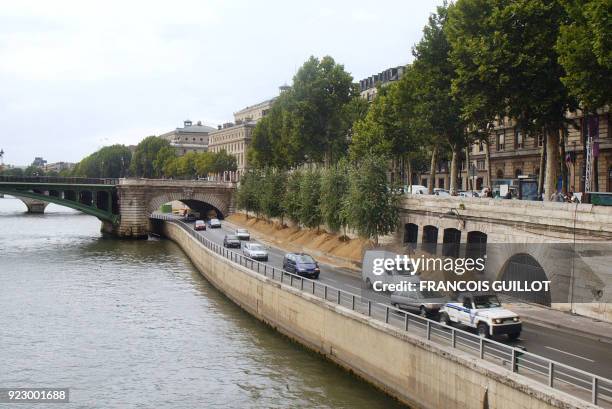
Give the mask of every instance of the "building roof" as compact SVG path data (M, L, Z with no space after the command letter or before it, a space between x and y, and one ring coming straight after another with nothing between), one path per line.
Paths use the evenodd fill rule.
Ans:
M252 109L257 108L262 106L271 105L273 102L277 97L273 97L273 98L268 99L253 105L249 106L246 107L240 110L235 112L234 115L242 113L248 111Z

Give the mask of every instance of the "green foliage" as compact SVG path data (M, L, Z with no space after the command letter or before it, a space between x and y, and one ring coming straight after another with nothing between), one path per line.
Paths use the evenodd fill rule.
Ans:
M579 100L587 110L592 111L600 107L610 104L612 96L612 44L611 36L612 30L612 2L608 0L563 0L562 3L569 17L561 26L556 45L556 50L559 56L559 61L565 70L561 80L571 94Z
M348 191L349 184L348 165L346 161L342 160L337 164L323 170L321 180L320 205L322 220L331 231L336 232L348 225L346 214L343 210L345 196Z
M360 166L352 168L350 172L350 182L344 210L348 216L349 226L357 230L360 236L368 239L373 238L377 245L379 236L388 234L394 231L397 227L399 215L399 194L387 184L387 167L383 158L375 156L368 156L362 159Z
M165 171L166 167L172 162L176 159L176 152L174 148L168 145L169 146L164 146L158 151L154 161L153 162L153 168L155 173L159 175L164 175L168 176Z
M289 173L287 180L286 189L282 199L285 215L295 222L300 222L300 217L302 204L300 198L300 188L302 183L303 175L301 171L296 170Z
M266 168L262 175L260 197L260 205L262 212L268 219L275 218L282 218L285 213L285 209L282 200L286 188L287 176L285 171L270 168Z
M345 154L347 149L347 140L354 120L362 116L366 108L365 102L359 99L357 87L351 75L345 71L343 66L336 63L330 56L319 59L312 57L303 64L294 77L292 87L277 98L269 114L258 123L253 133L253 139L249 154L250 163L260 167L269 166L288 168L307 162L324 162L331 163Z
M141 141L137 146L134 153L131 164L131 171L134 176L148 178L157 178L161 176L160 170L162 169L165 164L158 163L155 165L159 152L164 148L169 146L169 142L165 139L154 136L149 136Z
M304 171L300 184L299 197L300 203L299 220L302 225L309 228L319 227L322 222L322 218L320 206L320 198L321 172L315 169L309 169Z
M116 145L106 146L82 159L75 167L72 172L73 176L81 177L102 178L110 177L115 178L124 177L128 175L132 156L131 151L126 146L117 144Z
M258 214L261 210L260 189L261 178L259 172L254 170L250 170L245 173L240 180L240 184L236 193L236 204L239 209L243 209L247 212L254 212Z

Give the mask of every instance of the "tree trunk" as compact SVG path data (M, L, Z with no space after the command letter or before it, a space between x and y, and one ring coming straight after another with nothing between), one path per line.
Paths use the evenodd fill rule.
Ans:
M466 148L466 158L465 162L466 170L466 190L470 190L468 191L474 190L471 181L472 183L470 172L470 150L471 146L468 142L468 146Z
M540 200L543 196L544 190L544 179L546 163L546 151L547 138L546 134L542 134L543 140L541 151L538 179L538 197Z
M412 192L412 163L410 158L408 156L407 160L408 170L408 178L407 182L410 192Z
M458 163L458 147L453 145L452 150L451 166L450 173L450 182L449 191L452 196L456 196L457 194Z
M484 143L485 153L485 158L486 178L486 182L485 186L489 188L490 189L492 193L492 185L491 181L492 179L492 175L490 161L490 156L489 141L488 138L485 144Z
M559 129L555 130L547 130L546 149L546 164L545 187L545 200L550 201L552 195L557 189L556 187L559 174Z
M433 190L435 185L435 181L437 165L438 155L438 146L434 145L432 150L431 159L430 170L430 174L428 190L428 194L433 194Z
M565 147L567 135L566 130L562 128L561 132L560 143L560 165L562 181L562 192L567 195L568 189L568 172L567 165L565 161L566 152Z

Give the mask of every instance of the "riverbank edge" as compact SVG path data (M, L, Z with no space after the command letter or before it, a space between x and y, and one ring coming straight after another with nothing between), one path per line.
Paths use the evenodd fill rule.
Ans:
M209 250L174 223L163 222L158 225L159 233L177 243L207 280L244 310L283 334L320 354L406 404L416 408L439 408L450 407L473 408L514 408L593 408L594 406L564 393L544 386L492 364L456 350L448 349L343 307L267 278L219 256Z

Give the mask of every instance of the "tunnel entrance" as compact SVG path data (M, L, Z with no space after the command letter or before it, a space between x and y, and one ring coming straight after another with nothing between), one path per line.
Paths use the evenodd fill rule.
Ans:
M544 270L538 262L530 254L520 253L514 255L508 259L504 267L500 276L500 281L518 281L522 282L543 281L549 280ZM547 306L551 306L551 298L550 291L542 291L538 292L528 292L524 291L516 292L504 292L504 294L516 299L528 302L535 303Z
M188 213L194 213L199 219L209 219L213 218L224 219L224 214L219 209L209 203L200 200L190 199L179 199L181 200L170 201L163 204L161 206L158 210L164 213L173 213L179 215L185 215Z

